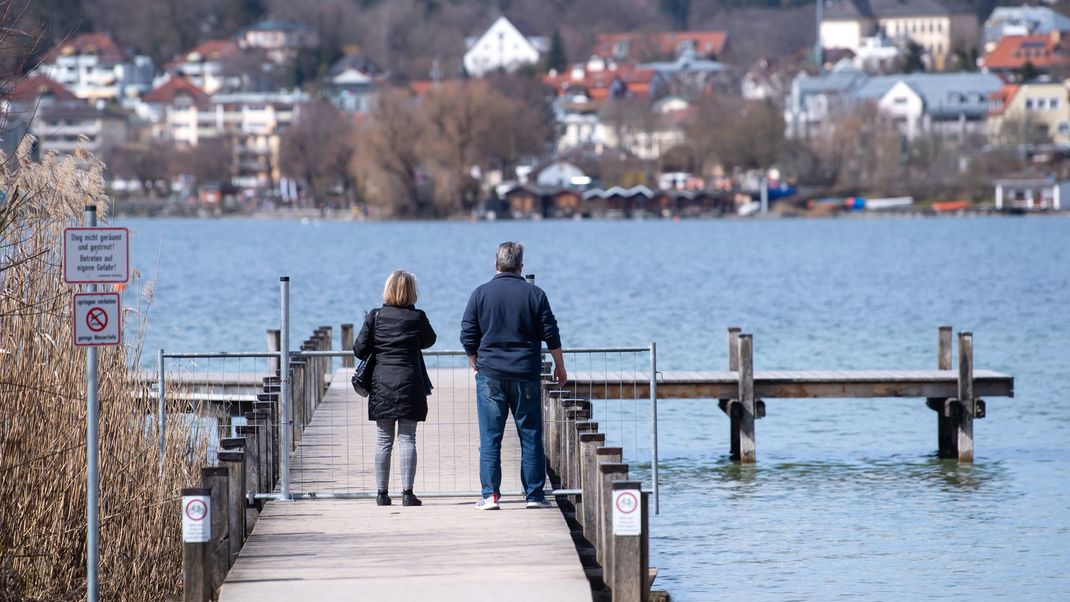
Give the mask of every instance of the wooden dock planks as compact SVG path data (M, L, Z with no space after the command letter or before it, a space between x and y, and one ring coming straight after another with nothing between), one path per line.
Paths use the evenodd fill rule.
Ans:
M424 507L401 507L396 448L391 490L395 506L377 507L373 499L304 499L292 502L269 502L220 590L222 602L316 600L421 600L464 601L533 600L590 601L591 591L568 528L558 509L526 510L521 498L505 498L501 512L473 511L474 496L424 498ZM373 494L374 423L368 421L364 402L349 390L348 371L339 371L305 433L293 462L291 481L295 492ZM465 493L478 487L478 451L474 387L469 369L431 370L436 390L429 400L429 419L418 430L417 495L437 486ZM515 429L509 424L503 446L503 490L519 489ZM355 462L357 449L362 450L363 463Z

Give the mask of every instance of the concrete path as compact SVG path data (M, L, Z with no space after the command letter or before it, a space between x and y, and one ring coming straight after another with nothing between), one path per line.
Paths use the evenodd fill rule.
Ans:
M505 498L501 512L480 512L472 509L478 485L478 428L475 423L474 386L469 370L429 367L436 389L430 400L430 418L418 430L418 466L417 493L457 494L453 497L424 497L424 507L400 507L399 485L392 485L395 506L377 507L373 499L320 499L268 503L219 594L222 602L366 600L509 601L590 601L590 589L562 515L557 509L527 510L521 497ZM367 420L366 404L348 388L348 371L340 371L303 437L293 463L291 483L294 492L355 495L374 494L374 424ZM519 490L515 431L509 426L503 448L503 490ZM396 466L391 483L398 483Z

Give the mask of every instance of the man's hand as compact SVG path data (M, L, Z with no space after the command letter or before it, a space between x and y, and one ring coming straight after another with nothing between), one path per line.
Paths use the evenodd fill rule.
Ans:
M557 386L562 387L567 383L567 374L566 369L563 362L555 362L554 375L556 382Z
M478 372L476 363L477 359L477 355L471 355L467 356L468 362L471 368L474 372Z

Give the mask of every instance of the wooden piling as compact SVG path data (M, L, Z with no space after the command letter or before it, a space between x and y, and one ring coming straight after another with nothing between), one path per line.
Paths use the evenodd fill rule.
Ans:
M740 456L740 411L737 400L725 400L724 410L730 421L730 446L729 455L731 459L738 460ZM739 352L738 341L741 331L741 327L728 327L728 371L739 372Z
M294 423L293 436L295 448L298 443L302 440L303 436L304 427L311 418L310 411L303 402L300 392L303 390L307 363L303 360L291 360L290 365L291 370L290 391L290 404L294 409L294 413L298 416Z
M254 425L237 426L237 434L245 440L243 451L245 458L245 494L248 501L245 516L245 534L250 533L255 525L259 515L259 511L262 505L255 500L255 494L261 491L260 487L262 466L261 461L262 456L259 450L259 443L258 426Z
M225 467L202 467L202 479L203 487L211 491L211 509L210 513L211 527L211 535L208 553L208 563L211 567L211 582L214 593L222 584L230 565L229 532L229 469Z
M351 351L354 345L354 325L350 323L341 324L340 330L341 342L341 350L346 351ZM355 356L348 354L342 358L342 367L351 368L355 367Z
M229 551L228 568L234 564L245 540L245 501L244 490L245 484L244 453L240 451L221 451L218 455L220 463L228 468L228 531Z
M612 583L614 566L613 549L613 536L612 513L613 507L612 482L628 480L628 464L616 462L600 462L599 467L599 539L597 560L602 564L604 572L603 578L606 584Z
M952 426L951 420L945 408L947 398L927 398L926 404L935 411L937 417L938 447L938 456L942 458L952 458L957 457L956 433ZM942 370L952 370L952 326L940 326L938 330L938 338L937 369Z
M634 534L621 534L620 524L614 527L612 537L612 570L608 572L609 578L606 582L611 589L613 602L646 602L648 587L648 547L644 543L648 536L648 499L641 491L641 483L637 481L616 480L611 485L613 492L625 491L634 497L640 525L639 532ZM613 509L615 513L621 509Z
M973 422L976 412L976 400L974 394L973 369L973 342L972 333L964 332L958 336L959 350L958 407L957 418L953 420L956 428L956 444L959 463L972 463L974 459L973 430Z
M609 463L613 464L622 462L622 447L598 446L595 450L595 454L593 471L592 496L593 503L591 507L595 510L593 537L588 537L589 541L593 544L596 550L596 559L601 562L603 551L603 499L602 478L600 467L602 463Z
M584 537L594 545L594 521L597 516L596 473L597 464L595 451L597 447L603 446L605 441L605 434L597 432L597 423L591 423L595 425L593 431L580 434L580 452L582 467L580 514L576 517L583 527Z
M183 541L183 602L209 602L214 592L212 581L212 577L210 548L211 542L191 542ZM211 488L184 488L181 493L183 497L188 496L211 496ZM180 511L185 512L184 508Z
M739 436L739 462L746 464L756 462L755 415L755 404L753 370L753 355L752 336L748 334L740 334L738 339L739 361L739 390L740 416L738 432Z

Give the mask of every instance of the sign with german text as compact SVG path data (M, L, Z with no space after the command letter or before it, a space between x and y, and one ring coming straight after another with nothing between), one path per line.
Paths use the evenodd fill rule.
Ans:
M74 345L79 346L101 346L120 345L122 341L122 328L121 302L119 293L80 293L74 295Z
M64 233L63 253L64 259L64 279L66 283L75 284L124 283L129 280L129 232L127 228L65 228Z
M613 507L612 522L614 535L629 536L636 536L641 534L640 490L635 489L613 490Z
M183 541L187 543L205 543L211 540L210 496L204 495L184 495L182 499L182 511Z

